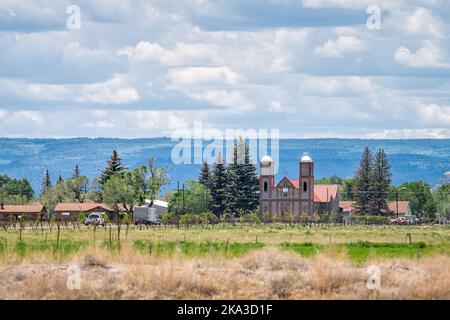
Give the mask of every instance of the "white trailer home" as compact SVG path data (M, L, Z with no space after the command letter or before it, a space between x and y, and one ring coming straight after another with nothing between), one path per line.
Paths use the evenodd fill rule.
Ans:
M160 223L161 217L167 211L168 207L168 203L164 201L160 200L154 200L152 205L150 206L151 202L150 200L146 200L144 205L134 208L133 213L133 224L156 224Z

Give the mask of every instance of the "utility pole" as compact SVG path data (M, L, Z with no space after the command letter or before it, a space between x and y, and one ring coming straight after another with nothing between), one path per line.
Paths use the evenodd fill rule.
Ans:
M396 190L396 203L397 219L399 215L399 208L398 203L399 201L398 196L398 192L406 189L407 188L403 187L399 189L397 187Z
M185 212L185 185L183 182L182 189L182 198L183 210L182 210L184 214Z
M398 213L398 190L396 187L396 214L398 220L399 211Z

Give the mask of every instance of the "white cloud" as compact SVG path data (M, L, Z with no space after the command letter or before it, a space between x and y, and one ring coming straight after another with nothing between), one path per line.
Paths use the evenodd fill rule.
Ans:
M125 137L134 138L146 136L170 136L173 130L183 129L188 128L189 124L188 118L194 117L201 120L201 115L194 112L180 111L182 112L146 110L128 110L124 109L110 110L91 109L63 110L32 111L28 110L10 111L2 111L0 108L0 136L7 137L33 137L37 136L46 137L64 137L95 136L116 137L120 136Z
M201 101L205 101L210 103L214 105L228 107L228 110L234 113L238 113L247 112L253 110L255 106L250 102L243 98L239 92L234 90L201 90L199 91L186 92L186 94L189 98Z
M280 112L282 111L282 107L280 102L278 101L272 101L270 102L269 111L274 112Z
M373 94L375 89L374 86L368 78L352 76L353 77L318 77L304 76L300 86L302 91L307 95L324 96L339 96L343 97L356 96L367 96Z
M450 127L450 106L441 106L434 104L422 104L424 103L418 105L418 113L419 119L429 124L444 125Z
M38 111L26 110L13 111L1 110L0 108L0 136L9 137L25 137L41 132L45 127L44 125L46 120L45 115ZM49 122L47 125L51 125Z
M415 53L411 52L407 47L402 46L397 49L394 55L395 60L400 63L414 68L449 68L450 64L442 62L443 55L439 49L428 42L425 46L420 47Z
M412 12L404 13L402 12L394 14L390 19L391 23L411 36L418 37L433 37L440 38L444 36L443 31L444 26L440 19L432 14L428 9L422 7L418 7Z
M125 84L125 79L120 76L115 76L115 77L105 82L101 83L87 85L83 85L75 96L74 101L84 103L114 104L124 104L136 102L140 100L140 97L137 91L132 87Z
M189 67L187 68L183 68L173 69L168 72L166 78L171 85L182 86L205 85L236 85L240 79L239 75L231 70L227 67Z
M355 2L356 1L350 0L302 0L302 4L304 7L311 8L335 7L342 8L360 8L358 9L364 8L371 4L371 1L364 0Z
M351 53L360 52L365 50L365 43L361 40L354 36L339 36L335 39L330 39L325 43L321 46L314 49L314 53L320 56L327 57L340 58L347 54Z
M0 120L4 118L9 114L8 110L2 109L0 109Z
M26 83L22 81L0 79L0 93L6 97L10 97L16 99L31 101L68 102L102 104L122 104L133 103L139 101L140 97L136 89L127 84L126 76L116 75L114 77L104 82L91 84L77 85L64 85L54 84L32 83Z
M416 136L428 136L427 130L443 135L439 128L448 126L447 95L450 82L447 72L450 62L448 37L450 28L449 5L442 0L304 0L300 9L298 1L284 0L274 10L274 1L259 1L257 12L232 1L186 0L175 1L103 0L99 3L81 0L83 23L80 31L68 31L65 26L65 4L45 0L38 6L31 0L16 1L6 0L5 10L0 9L0 134L28 135L149 136L166 134L169 127L182 127L194 120L202 119L221 129L231 127L279 127L292 136L362 136L366 133L403 130L405 121ZM382 30L367 30L364 21L368 16L364 10L370 5L379 5L382 10ZM280 19L275 15L288 8L297 8L300 15L311 18L306 21ZM326 61L323 57L340 59ZM310 8L329 8L323 11Z
M371 5L376 5L385 10L398 10L404 8L408 8L415 7L419 5L426 5L435 7L443 4L441 0L394 0L396 1L388 0L360 0L356 1L352 0L302 0L302 6L308 8L342 8L356 10L361 10L366 8Z
M429 129L388 129L380 131L368 133L364 135L366 138L373 139L448 139L450 136L450 129L442 128L431 128Z
M214 47L211 45L200 43L195 43L193 44L180 42L176 44L172 50L165 49L156 43L141 41L134 47L128 47L118 50L118 55L126 55L130 60L138 62L157 63L167 65L203 64L220 64L221 61Z

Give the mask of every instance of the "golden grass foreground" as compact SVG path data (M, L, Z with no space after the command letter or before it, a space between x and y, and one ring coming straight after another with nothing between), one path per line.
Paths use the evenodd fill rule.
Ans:
M0 299L450 299L450 256L449 251L450 229L446 227L394 227L362 228L340 227L318 228L238 227L229 226L221 229L167 229L129 230L128 235L123 234L120 248L105 246L107 231L98 231L95 244L92 238L92 229L66 230L62 234L62 240L79 239L88 242L84 246L65 255L46 250L26 251L4 250L0 257ZM345 249L335 251L347 242L356 243L363 240L380 243L404 243L408 232L413 241L421 241L426 246L432 245L438 248L426 254L406 255L399 251L399 256L387 254L375 255L369 254L365 260L350 260ZM135 241L173 241L195 243L205 241L222 243L226 239L227 252L222 254L220 245L212 255L207 252L196 252L188 254L177 245L170 254L136 248ZM367 289L367 268L370 264L379 266L381 273L381 287L377 290ZM325 248L314 253L305 255L295 251L283 248L282 243L307 243ZM68 287L68 268L75 265L81 270L79 290ZM39 231L26 230L22 235L24 242L37 241L45 236L47 241L52 241L53 234L44 235ZM235 243L249 243L251 239L261 245L230 255L228 247ZM0 237L13 249L18 245L15 231L0 233Z

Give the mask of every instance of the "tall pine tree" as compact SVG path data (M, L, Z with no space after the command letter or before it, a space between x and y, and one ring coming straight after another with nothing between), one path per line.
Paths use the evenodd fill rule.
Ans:
M256 167L251 161L250 157L249 146L240 136L234 147L233 154L233 161L227 168L227 182L226 203L227 211L231 214L240 215L250 213L257 208L258 202L257 191L259 187L259 182L256 173Z
M48 169L46 169L41 185L41 194L43 194L46 190L51 188L52 186L51 178L49 173Z
M366 147L361 158L359 167L356 172L355 177L355 193L354 197L355 201L355 207L356 213L361 214L370 214L372 210L371 211L371 206L373 202L372 183L373 185L373 157L369 148Z
M198 182L207 188L210 188L210 171L207 158L205 160L201 168L201 170L198 178Z
M73 178L75 179L76 178L80 177L81 175L80 169L78 163L75 167L72 177Z
M371 209L372 213L378 215L389 214L389 209L387 200L390 187L392 175L390 169L390 165L385 152L384 149L379 149L375 156L372 174L372 184L371 189L373 197L372 196Z
M116 174L120 174L126 171L127 168L123 165L121 159L118 154L119 153L115 150L114 149L110 159L111 160L107 160L107 166L101 174L100 177L100 185L104 185L108 179L112 176Z
M245 182L244 187L245 185L245 193L247 201L246 204L246 213L251 213L257 209L259 202L259 197L257 192L259 191L259 178L257 174L257 170L255 165L252 161L250 154L249 144L246 142L245 149L245 159L244 170L245 174L244 178Z
M210 177L211 185L212 207L211 209L216 216L219 217L225 212L226 208L225 197L226 197L227 181L226 168L223 162L222 157L220 153L217 158Z

